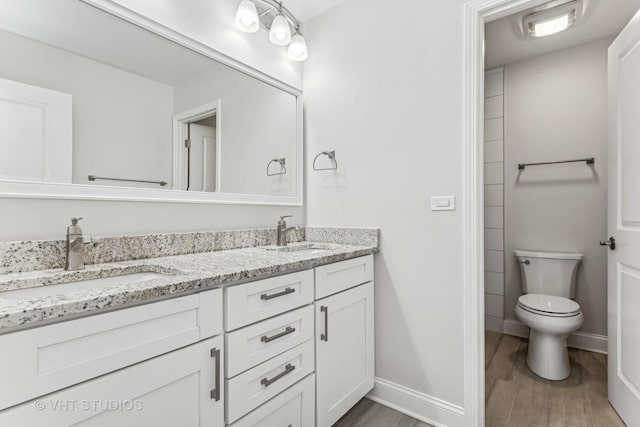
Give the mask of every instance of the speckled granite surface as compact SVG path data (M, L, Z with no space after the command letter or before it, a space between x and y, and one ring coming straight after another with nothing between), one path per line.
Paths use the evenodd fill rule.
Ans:
M159 257L236 249L276 244L276 228L272 229L250 229L187 233L157 234L130 236L92 238L92 243L85 246L85 265L98 264ZM64 240L44 240L35 241L0 242L0 274L59 268L64 266L66 244ZM301 226L299 236L294 241L304 240L304 228Z
M89 314L101 310L136 303L151 301L156 298L203 290L233 284L250 279L258 279L278 274L300 270L369 254L377 250L377 246L334 244L323 242L321 246L326 249L318 251L286 252L269 250L259 247L220 251L92 265L79 272L66 272L60 269L19 273L10 273L0 276L0 288L6 292L0 292L0 333L13 331L18 328L32 326L42 321L63 320L67 316ZM27 288L29 293L37 286L49 286L74 280L112 276L124 273L149 272L168 273L165 277L128 284L74 291L40 297L21 298L19 289Z
M333 243L379 247L379 229L373 228L319 227L306 226L305 229L305 239L309 241L323 243Z
M85 246L85 264L89 265L178 255L229 250L233 249L272 245L276 243L277 235L275 227L264 229L248 229L202 232L92 238L92 243ZM0 274L5 273L22 272L60 268L64 266L65 240L34 241L0 242ZM292 242L305 240L323 243L335 243L377 247L379 230L370 228L305 227L301 227L297 237L293 234Z

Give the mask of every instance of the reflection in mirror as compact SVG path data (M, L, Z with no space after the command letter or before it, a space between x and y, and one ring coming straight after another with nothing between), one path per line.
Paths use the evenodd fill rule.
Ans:
M262 195L295 196L299 184L296 180L299 154L297 96L77 1L62 0L56 3L58 19L53 19L43 27L42 22L17 10L0 19L0 107L0 180L36 181ZM273 158L285 158L287 173L268 176L265 170ZM63 15L87 24L71 31ZM51 9L50 2L40 1L42 7Z

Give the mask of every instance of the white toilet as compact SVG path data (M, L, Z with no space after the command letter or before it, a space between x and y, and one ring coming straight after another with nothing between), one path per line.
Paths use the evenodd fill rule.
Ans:
M561 380L569 377L570 369L567 347L567 336L581 326L584 320L579 304L571 299L575 297L576 277L577 269L584 255L579 253L567 253L518 250L514 251L521 268L522 289L525 294L520 296L516 309L517 318L530 328L530 332L527 363L530 369L539 376L551 380Z

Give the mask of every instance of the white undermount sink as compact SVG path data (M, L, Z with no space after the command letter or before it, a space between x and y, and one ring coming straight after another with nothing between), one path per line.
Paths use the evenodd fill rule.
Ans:
M167 277L171 273L162 273L150 271L146 272L126 273L106 277L78 280L65 283L55 284L17 289L8 291L0 292L0 299L9 300L26 300L70 293L82 290L102 289Z

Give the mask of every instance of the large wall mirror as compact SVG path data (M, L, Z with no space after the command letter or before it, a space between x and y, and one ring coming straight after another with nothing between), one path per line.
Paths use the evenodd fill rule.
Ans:
M141 17L124 19L95 6L105 2L70 0L22 0L18 2L5 2L0 8L0 192L5 196L90 198L283 204L302 204L302 105L300 92L268 77L235 66L232 61L219 60L215 53Z

